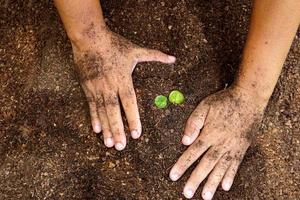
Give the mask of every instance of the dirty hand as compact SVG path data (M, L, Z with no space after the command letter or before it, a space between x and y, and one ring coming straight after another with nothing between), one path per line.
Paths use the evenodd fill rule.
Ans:
M261 121L267 102L252 94L248 91L236 86L234 86L226 90L221 91L208 97L200 103L188 119L182 141L183 145L190 145L188 149L184 152L170 171L170 178L174 181L178 180L193 163L203 155L199 163L192 173L184 188L184 194L186 198L192 198L197 189L203 180L208 176L207 181L203 189L202 194L204 200L211 200L220 182L222 182L222 187L226 192L230 189L239 166L247 149L250 145L251 139L257 130Z
M81 85L85 93L89 105L91 120L94 132L98 133L102 130L104 138L104 142L107 147L114 147L118 150L124 150L126 143L126 138L122 120L120 104L123 106L129 126L131 136L135 139L139 138L142 130L141 125L136 98L131 75L135 67L138 62L153 61L157 61L165 63L175 63L175 57L167 55L159 51L143 48L135 45L121 36L107 30L104 35L101 31L101 36L94 32L92 39L88 39L84 44L78 45L73 45L76 68L80 79Z

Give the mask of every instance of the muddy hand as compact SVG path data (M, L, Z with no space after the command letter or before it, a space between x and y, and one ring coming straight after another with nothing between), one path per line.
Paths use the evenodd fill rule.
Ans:
M107 147L114 147L118 150L124 150L126 143L126 138L121 113L120 105L122 105L125 112L132 138L136 139L140 137L142 130L138 109L137 102L131 75L133 70L138 62L153 61L158 61L164 63L175 63L175 57L167 55L157 50L146 49L135 45L121 36L107 30L106 34L97 37L93 37L93 40L87 41L85 45L77 46L73 46L77 71L84 91L88 101L90 111L91 121L94 132L98 133L102 131L104 138L104 142Z
M265 107L267 103L256 98L247 91L236 86L212 95L207 98L202 102L198 106L191 115L187 122L182 142L185 145L190 145L188 149L184 152L170 171L170 178L174 181L178 180L185 172L197 159L203 155L199 163L192 173L184 188L184 194L186 198L192 198L197 189L203 180L208 177L207 181L203 189L202 194L203 199L208 200L212 198L220 182L222 182L222 187L226 192L230 189L239 166L247 149L251 143L251 139L257 130L261 121Z

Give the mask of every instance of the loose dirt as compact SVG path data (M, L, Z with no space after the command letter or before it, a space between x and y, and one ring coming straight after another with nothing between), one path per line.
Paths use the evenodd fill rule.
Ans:
M102 136L93 133L90 125L88 108L84 95L76 78L71 46L51 0L40 1L36 0L23 1L2 0L0 4L0 189L0 199L127 199L183 199L182 190L189 173L179 182L172 182L168 177L169 169L185 148L180 142L186 119L199 102L207 96L230 85L239 63L246 36L251 8L250 1L228 0L224 1L172 0L153 1L149 0L103 0L102 4L107 24L113 31L142 46L158 49L177 56L177 63L171 66L158 63L147 63L139 64L133 75L143 126L143 137L137 141L130 139L127 148L121 152L104 147ZM284 68L268 107L255 144L249 149L230 192L217 191L214 199L286 199L295 200L300 198L300 61L300 33L297 34ZM153 100L157 94L165 94L174 89L179 89L186 95L187 101L181 106L170 106L166 109L158 110L153 104ZM194 198L200 199L200 188Z

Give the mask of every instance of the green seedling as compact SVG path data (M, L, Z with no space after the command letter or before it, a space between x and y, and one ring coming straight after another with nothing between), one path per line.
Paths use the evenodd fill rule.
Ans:
M181 92L177 90L173 90L169 95L169 101L174 104L180 105L180 104L184 103L185 98L184 97L184 96Z
M167 106L167 102L168 100L166 96L160 95L156 97L154 101L154 102L156 106L156 107L161 109L166 107Z

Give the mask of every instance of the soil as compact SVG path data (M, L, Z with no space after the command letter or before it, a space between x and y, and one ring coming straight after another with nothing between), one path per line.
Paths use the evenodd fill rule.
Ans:
M246 36L251 9L251 2L247 0L206 1L192 0L163 0L159 1L143 0L101 0L107 24L115 32L142 46L159 49L176 56L178 60L176 64L170 66L157 63L147 63L139 64L133 75L143 126L143 137L137 141L129 139L129 144L123 152L105 148L102 137L93 133L91 128L87 103L76 77L71 47L52 0L41 1L35 0L23 1L2 0L0 4L0 173L0 199L135 199L183 199L182 190L189 173L181 180L177 182L170 181L168 174L170 168L185 148L180 143L182 132L186 119L198 103L205 97L231 84L240 59ZM300 35L298 32L273 95L269 104L255 144L249 149L230 192L217 191L214 199L284 199L295 200L300 198L300 76ZM173 89L179 89L186 95L187 101L181 106L171 106L162 110L156 109L153 104L154 97L159 94L166 94ZM200 198L201 187L195 197Z

